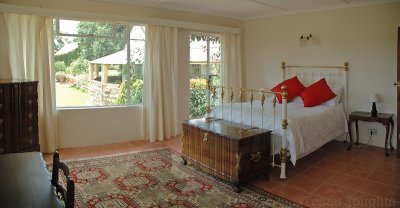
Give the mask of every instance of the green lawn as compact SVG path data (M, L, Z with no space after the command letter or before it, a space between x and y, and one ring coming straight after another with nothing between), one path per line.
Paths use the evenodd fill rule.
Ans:
M66 84L56 83L56 103L57 107L61 107L80 106L87 106L88 102L89 94L72 87L71 88L69 84Z

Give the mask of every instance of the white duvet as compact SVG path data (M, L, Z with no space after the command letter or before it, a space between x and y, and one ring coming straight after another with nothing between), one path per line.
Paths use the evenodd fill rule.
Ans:
M295 166L296 160L316 150L328 142L344 134L347 130L347 122L342 103L334 106L327 106L323 105L312 107L305 107L300 103L289 102L287 106L288 127L287 142L287 147L291 156L290 160ZM214 106L209 116L244 124L266 129L271 129L274 135L281 136L281 119L282 105L278 103L274 112L271 100L266 100L263 109L260 101L253 102L252 106L248 103L228 103L218 106ZM275 148L275 154L280 150L280 141L274 141L279 144L279 148ZM280 138L274 140L280 140Z

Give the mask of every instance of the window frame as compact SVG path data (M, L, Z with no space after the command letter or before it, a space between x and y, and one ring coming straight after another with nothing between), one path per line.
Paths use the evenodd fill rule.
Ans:
M206 76L209 83L212 83L212 77L217 76L221 77L220 78L221 80L222 76L222 68L219 69L221 69L219 73L219 75L214 75L211 70L212 66L211 61L210 63L211 58L210 53L211 55L211 42L210 37L216 37L221 38L221 36L219 33L215 33L195 32L190 32L189 35L190 40L191 40L191 36L195 35L206 36L207 38L206 42L207 44L207 49L206 54L207 52L206 69L206 74L202 74L201 66L202 65L196 62L192 62L189 60L189 65L195 64L200 66L200 73L194 76L199 77ZM211 107L211 99L212 95L210 94L209 90L206 90L206 114L207 112L207 108ZM222 55L221 49L222 51L221 45L221 41L219 41L219 50ZM189 77L193 75L190 71L191 67L190 66L189 73ZM220 68L222 63L220 58L219 62L220 66ZM199 89L188 89L191 90L201 90ZM189 47L189 54L190 52L190 45ZM222 84L220 79L220 86Z
M130 71L135 68L131 65L136 65L133 61L131 64L131 41L146 41L146 38L142 39L134 38L130 39L130 30L127 30L125 37L118 37L116 34L116 25L122 25L132 29L135 26L146 27L142 24L126 23L117 23L112 21L96 20L92 20L69 18L53 17L55 24L55 31L53 35L53 39L58 36L64 37L85 38L101 38L119 40L125 40L127 49L127 62L122 66L126 69L127 75L127 86L131 86L131 77L134 71ZM107 36L91 34L72 34L64 33L60 31L60 20L81 21L90 22L94 22L112 24L113 32L113 36ZM56 109L80 109L103 108L115 108L137 106L142 106L142 103L138 103L132 104L130 99L128 99L128 103L119 105L115 104L113 105L86 105L74 106L57 106L56 102ZM127 94L132 96L130 87L127 87ZM143 68L145 59L142 64L142 74L143 72ZM56 91L56 97L57 95L57 89Z

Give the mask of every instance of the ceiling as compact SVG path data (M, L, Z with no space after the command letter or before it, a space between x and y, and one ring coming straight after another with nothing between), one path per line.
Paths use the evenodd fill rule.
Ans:
M399 1L399 0L93 0L95 1L108 2L132 5L166 9L190 12L218 16L226 17L244 20L270 16L274 16L295 13L326 10L351 7Z

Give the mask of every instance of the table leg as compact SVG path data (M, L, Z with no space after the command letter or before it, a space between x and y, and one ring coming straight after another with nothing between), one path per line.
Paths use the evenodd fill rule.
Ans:
M392 140L394 127L394 122L393 118L390 118L389 121L391 126L390 129L391 127L390 132L391 130L390 135L390 149L393 150L394 150L394 148L392 144Z
M353 144L353 140L352 135L351 126L352 120L349 120L348 123L348 129L350 141L349 143L350 143L347 149L347 150L351 150Z
M396 150L397 154L397 158L400 159L400 139L399 130L398 128L395 136L395 140L397 141L397 146ZM399 126L399 124L396 125ZM394 129L394 126L393 127Z
M389 156L389 153L387 149L387 144L389 135L389 131L390 125L389 123L383 123L384 127L385 125L386 130L385 145L385 155L388 156Z
M181 156L182 162L180 162L184 165L187 165L188 164L186 158L185 160L184 156Z
M238 181L239 182L234 182L234 187L233 188L236 193L239 193L243 191L243 188L240 186L242 186L242 182Z
M356 137L357 137L355 145L359 145L359 133L358 124L358 120L355 120L356 130Z

